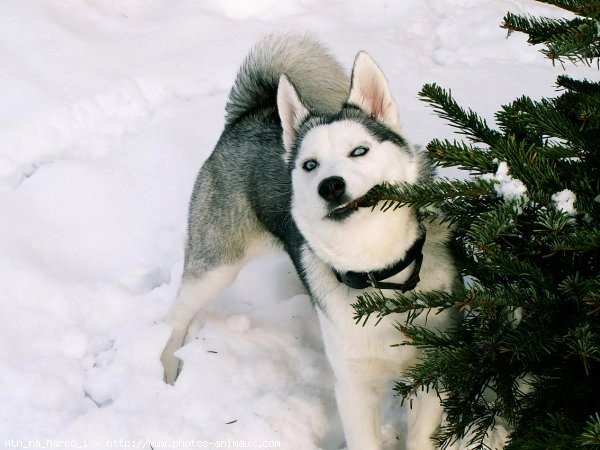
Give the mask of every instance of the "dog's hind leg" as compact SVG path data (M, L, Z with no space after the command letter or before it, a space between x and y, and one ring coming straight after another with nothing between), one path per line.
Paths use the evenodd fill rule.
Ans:
M180 360L172 354L181 347L191 321L196 313L200 309L234 281L238 273L247 262L258 255L276 249L275 239L265 231L258 228L252 220L243 220L235 226L237 233L225 227L217 228L213 233L191 234L188 244L181 286L166 321L172 326L172 334L162 353L161 358L165 371L164 378L167 383L173 384L178 375Z
M179 292L172 306L167 321L172 327L172 334L161 355L161 360L165 370L164 374L165 382L173 384L178 374L180 360L173 353L181 347L191 321L198 310L233 282L242 265L241 260L239 264L223 265L201 274L184 274Z
M223 184L225 178L214 165L214 156L203 168L197 180L191 202L188 226L188 238L185 256L184 270L181 287L166 321L172 326L172 334L162 353L161 358L165 371L165 381L172 384L177 377L180 361L172 354L182 345L190 323L196 312L234 281L239 271L248 260L272 247L274 239L258 221L249 203L244 196L236 196L227 191L228 185Z

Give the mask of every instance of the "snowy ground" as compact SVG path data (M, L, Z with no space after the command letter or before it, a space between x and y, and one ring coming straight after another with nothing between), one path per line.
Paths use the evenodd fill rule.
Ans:
M175 387L163 384L159 355L170 330L162 322L176 292L181 272L187 203L196 172L221 133L225 100L239 63L255 40L275 30L311 30L349 67L357 50L365 49L380 63L392 85L408 140L424 146L432 137L451 137L451 130L415 97L423 83L435 81L452 90L457 99L490 119L499 106L524 93L537 97L553 94L553 80L560 73L519 35L509 38L498 26L506 10L556 16L563 13L530 0L361 0L353 1L291 0L31 0L3 2L0 17L0 317L0 447L87 445L91 448L148 447L195 446L193 441L278 441L283 449L339 449L344 443L332 394L332 376L322 350L315 314L289 262L282 255L263 258L247 267L236 282L195 322L188 344L180 351L186 367ZM389 407L386 414L388 438L402 433L402 412ZM598 72L569 68L571 74L596 78Z

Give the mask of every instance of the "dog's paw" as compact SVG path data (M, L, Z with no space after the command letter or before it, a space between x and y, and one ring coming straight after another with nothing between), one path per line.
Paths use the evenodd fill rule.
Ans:
M403 440L401 440L394 426L387 424L381 427L382 441L382 448L385 450L404 450Z
M164 369L164 379L165 383L173 385L175 382L179 373L180 364L180 360L171 353L164 351L161 357L161 361L163 365Z

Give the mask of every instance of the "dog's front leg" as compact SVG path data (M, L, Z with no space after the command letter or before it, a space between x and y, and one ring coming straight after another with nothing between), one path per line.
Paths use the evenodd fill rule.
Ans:
M423 391L409 401L410 407L408 415L408 433L406 443L406 450L435 450L436 448L432 439L432 435L441 424L442 420L443 409L439 398L434 391L427 392Z
M363 347L365 343L362 334L367 331L357 326L351 321L344 323L336 323L322 311L318 312L327 355L336 378L335 393L347 444L349 450L378 450L382 449L381 426L381 403L383 388L386 380L389 375L389 368L386 363L379 359L371 357L365 354Z
M337 402L341 417L347 444L349 450L381 450L381 389L363 379L355 378L352 373L344 374L345 368L338 367L336 371L337 380L335 389Z

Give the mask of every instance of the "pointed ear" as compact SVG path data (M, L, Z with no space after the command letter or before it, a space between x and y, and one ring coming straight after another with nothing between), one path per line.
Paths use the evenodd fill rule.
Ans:
M300 99L296 90L286 75L281 75L278 86L277 97L277 103L279 115L283 130L283 139L284 147L286 151L286 155L288 155L297 136L299 127L303 120L308 116L309 112Z
M351 87L348 102L358 107L374 118L382 122L395 131L400 132L400 127L398 117L398 112L394 101L391 95L388 84L381 70L366 52L360 52L356 57L352 73Z

